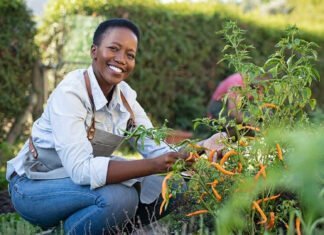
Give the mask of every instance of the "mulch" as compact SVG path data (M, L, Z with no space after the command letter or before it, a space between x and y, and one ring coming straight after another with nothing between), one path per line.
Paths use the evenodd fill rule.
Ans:
M11 200L7 190L3 190L1 191L0 192L0 215L2 214L15 212L15 210L11 202Z

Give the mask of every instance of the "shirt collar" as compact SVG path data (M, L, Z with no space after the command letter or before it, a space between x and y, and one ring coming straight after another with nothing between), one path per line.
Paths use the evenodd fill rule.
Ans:
M93 71L92 65L90 65L87 71L89 75L92 93L96 110L97 111L101 109L106 105L107 105L108 101L106 97L102 91L100 87ZM111 101L109 105L111 108L115 108L118 103L121 111L126 111L126 110L123 104L120 93L121 93L121 89L119 84L117 84L114 90L113 96Z
M118 104L120 109L122 111L124 111L124 107L121 97L121 89L119 84L117 84L114 90L114 92L112 98L110 102L110 106L113 110Z

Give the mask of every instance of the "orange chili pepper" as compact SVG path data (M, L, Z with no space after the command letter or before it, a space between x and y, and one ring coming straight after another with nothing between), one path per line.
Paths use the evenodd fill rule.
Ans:
M266 172L265 169L267 167L262 165L264 164L260 164L260 170L263 177L264 178L266 178ZM263 167L263 171L262 169Z
M162 204L161 202L159 214L161 215L163 211L165 204L166 206L167 200L165 199L163 199ZM172 194L170 194L168 198L170 199L172 196Z
M209 154L208 159L209 162L213 162L213 158L216 151L217 150L211 150Z
M299 218L297 217L295 222L296 226L296 231L297 235L301 235L301 222Z
M241 163L239 161L238 165L238 169L237 172L240 173L242 172L243 167Z
M163 200L160 206L160 209L159 214L161 215L163 211L165 205L167 201L165 200Z
M211 164L218 170L222 173L226 175L232 175L236 174L230 171L228 171L223 168L221 167L223 166L221 166L217 163L212 162Z
M221 196L215 188L214 186L211 186L213 193L217 200L220 201L222 200L222 197Z
M267 224L266 228L268 229L272 229L274 227L275 223L275 213L274 212L270 212L270 218Z
M249 146L248 145L247 141L245 141L241 139L239 141L239 145L243 147Z
M279 194L265 198L257 200L256 202L259 204L262 202L267 202L265 201L273 200L281 196L279 195L281 194Z
M185 161L189 161L193 159L193 153L191 152L190 151L189 156Z
M267 108L278 109L278 106L274 105L276 104L269 103L265 103L261 105L261 108Z
M263 224L267 222L267 218L265 214L261 208L260 207L258 203L254 201L253 203L253 207L252 208L257 210L258 211L260 215L263 220L257 223L259 224Z
M276 144L276 147L278 155L279 160L281 160L282 162L283 158L282 151L280 145L278 144Z
M258 180L259 176L262 174L263 177L266 178L265 168L267 167L262 164L260 164L260 169L255 176L255 180Z
M200 155L196 152L194 152L195 158L200 158Z
M215 187L218 183L218 181L216 178L213 182L209 183L206 184L213 186L211 187Z
M162 183L162 187L161 194L163 199L166 200L167 194L168 184L167 186L167 181L173 174L173 172L169 172L165 177Z
M237 155L237 152L235 150L231 150L229 151L224 155L220 161L220 165L222 166L227 160L230 156L235 155Z
M256 127L245 125L247 126L242 126L241 129L246 129L253 130L258 132L261 130L257 127Z
M185 161L188 161L196 159L196 155L192 152L191 153L190 151L189 156Z
M186 216L190 216L188 217L198 215L206 213L208 213L208 210L203 209L205 210L200 210L190 213L186 214Z

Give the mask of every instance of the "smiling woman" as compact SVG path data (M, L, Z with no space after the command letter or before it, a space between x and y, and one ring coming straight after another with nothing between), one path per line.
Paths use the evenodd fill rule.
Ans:
M131 140L144 159L131 160L111 155L124 139L125 130L129 130L137 126L152 128L152 124L145 112L136 99L136 93L124 80L128 78L134 69L136 54L140 37L139 30L135 24L125 19L112 19L100 23L94 34L91 49L92 64L86 69L79 69L69 73L51 94L43 114L33 125L32 134L16 157L8 162L6 176L10 186L11 199L17 212L26 220L43 228L53 227L63 221L65 234L100 234L104 231L114 233L121 228L128 229L137 222L129 220L140 219L142 225L152 222L152 218L159 219L171 211L176 202L181 202L181 195L171 199L167 210L160 214L156 213L162 201L161 188L163 177L158 174L167 172L178 159L186 159L188 154L176 152L163 142L159 144L150 139L145 139L143 147ZM185 162L190 165L192 161Z
M93 69L100 86L106 96L111 92L115 85L127 78L134 69L135 65L135 60L138 42L139 34L138 30L119 27L112 27L105 31L104 23L101 27L98 28L99 33L95 34L92 47L91 48L91 56L93 60ZM102 31L105 33L99 34Z

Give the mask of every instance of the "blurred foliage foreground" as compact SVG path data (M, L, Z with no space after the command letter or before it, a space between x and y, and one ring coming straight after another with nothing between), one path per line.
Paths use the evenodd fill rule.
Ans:
M254 47L245 44L244 32L233 22L227 22L221 32L227 44L224 48L224 60L243 75L246 87L234 90L238 95L235 101L237 111L242 112L243 124L237 124L235 120L228 121L222 113L217 119L200 118L195 120L194 128L201 125L209 126L215 133L223 129L229 136L220 139L218 144L223 144L223 158L215 160L214 151L200 155L202 148L196 141L188 140L184 141L177 146L185 147L195 161L192 167L187 167L184 160L179 160L165 178L162 188L162 195L164 199L160 211L166 209L170 198L177 196L177 190L171 190L170 186L182 177L183 171L190 172L189 187L187 199L192 211L185 216L202 216L205 221L213 221L211 229L218 234L302 234L324 234L324 160L322 146L324 142L323 127L309 121L306 110L315 108L315 101L311 99L311 91L309 87L313 81L320 79L312 64L316 58L316 44L298 38L298 29L290 26L286 32L286 36L277 43L275 50L262 67L257 66L250 62L249 51ZM157 143L163 140L168 129L165 125L157 129L146 129L141 126L127 135L137 138L139 145L144 137L153 138ZM264 88L262 93L256 91L250 84ZM269 79L254 79L265 76ZM231 97L224 97L225 100Z

